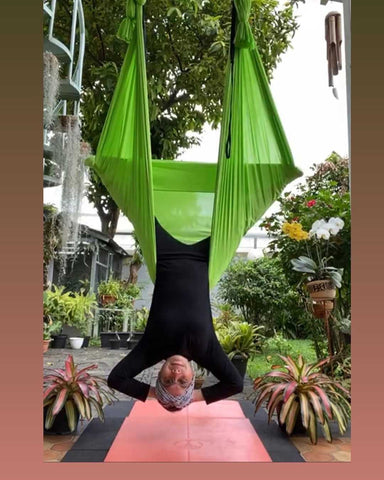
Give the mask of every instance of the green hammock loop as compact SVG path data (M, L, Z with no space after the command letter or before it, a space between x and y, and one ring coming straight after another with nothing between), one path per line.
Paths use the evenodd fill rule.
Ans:
M116 34L118 38L127 42L128 44L132 39L132 38L136 24L136 5L140 6L142 7L146 2L146 0L127 0L126 7L126 16L121 23Z
M250 0L234 0L237 11L237 42L250 48L235 48L232 61L228 60L226 71L223 110L218 158L218 163L213 163L216 159L207 159L203 162L188 162L151 159L150 130L144 44L142 0L136 1L135 24L94 159L88 159L121 210L133 224L151 279L155 280L156 267L155 216L166 231L181 243L192 244L210 237L209 272L210 288L215 285L233 257L242 238L277 198L286 185L302 174L294 165L291 152L276 110L258 51L250 45L250 28L247 22L250 6ZM228 157L226 147L230 127L231 145Z
M237 13L238 21L236 29L235 42L235 46L238 48L254 48L255 44L251 27L248 20L250 15L251 5L251 0L234 0L235 7Z

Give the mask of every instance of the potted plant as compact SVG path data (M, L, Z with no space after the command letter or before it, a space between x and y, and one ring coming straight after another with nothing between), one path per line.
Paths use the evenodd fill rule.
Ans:
M56 328L55 335L52 331L52 337L53 341L51 345L52 348L65 348L66 345L67 335L62 333L62 329L68 317L68 313L73 307L73 303L69 293L64 292L65 287L52 285L51 289L43 291L43 310L44 318L51 318L55 322L61 326Z
M193 367L195 375L195 383L194 388L197 389L201 389L206 377L208 374L208 370L200 365L196 362L193 361Z
M309 232L303 230L301 224L295 222L289 223L285 223L282 228L283 232L296 241L307 241L306 245L307 255L302 255L297 258L291 260L293 270L303 273L305 279L307 279L306 287L312 300L320 302L332 300L336 295L336 288L341 288L343 269L334 267L328 264L334 258L328 255L329 249L329 241L331 236L336 236L343 227L344 223L342 219L333 217L327 221L323 219L314 222ZM313 249L309 249L309 241ZM315 254L311 254L314 250Z
M55 322L48 316L47 315L44 319L43 324L43 353L44 353L48 350L50 342L52 341L52 336L56 333L61 330L61 326L60 322L55 321Z
M130 342L129 343L129 347L131 348L139 342L143 335L145 330L149 314L149 310L145 307L140 308L135 311L135 317L133 329L133 334Z
M279 356L285 364L273 366L271 371L254 380L255 400L255 412L265 403L268 414L268 423L276 411L280 426L285 427L286 432L289 436L294 430L297 420L301 418L302 425L306 430L312 443L316 444L318 435L317 422L321 423L325 438L332 443L332 436L330 428L330 421L335 419L342 434L346 431L351 412L349 392L340 384L319 371L320 367L329 362L329 358L313 363L307 364L301 354L296 361L289 356Z
M95 412L102 422L104 420L103 407L105 403L110 404L118 398L114 395L113 390L108 387L105 379L89 374L89 370L96 369L98 365L94 364L80 369L74 362L72 355L68 355L65 361L65 365L64 369L48 369L53 371L44 376L44 393L43 397L44 419L44 432L50 434L69 434L76 431L78 422L80 416L90 420Z
M247 322L238 320L230 322L227 327L221 327L216 333L223 349L243 377L245 376L248 359L257 352L257 347L256 342L262 336L259 332L263 327L258 327Z
M85 339L87 336L89 323L90 319L94 317L94 309L97 305L96 297L94 293L88 293L86 294L84 289L81 289L80 292L72 292L70 301L71 307L68 311L66 323L69 326L75 327L79 332L81 336L74 336L68 337L72 348L77 349L82 347Z
M98 286L98 294L101 304L104 306L115 303L119 295L120 291L120 282L111 278L106 281L102 281Z

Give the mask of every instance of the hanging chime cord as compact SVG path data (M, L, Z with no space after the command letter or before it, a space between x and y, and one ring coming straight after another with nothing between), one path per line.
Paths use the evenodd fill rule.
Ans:
M230 47L230 62L231 74L230 83L231 81L230 88L230 95L229 116L228 131L226 145L226 159L230 158L231 150L231 135L232 113L232 104L233 86L234 64L235 50L235 46L234 39L235 41L236 21L237 15L235 6L233 0L232 1L232 13L231 24Z

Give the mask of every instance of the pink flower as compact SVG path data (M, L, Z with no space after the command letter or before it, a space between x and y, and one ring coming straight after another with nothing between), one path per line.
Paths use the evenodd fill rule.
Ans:
M312 207L317 204L316 200L311 200L307 202L307 206L310 207Z

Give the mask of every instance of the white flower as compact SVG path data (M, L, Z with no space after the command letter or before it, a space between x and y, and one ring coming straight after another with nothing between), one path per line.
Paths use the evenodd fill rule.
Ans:
M320 219L322 220L318 220L313 223L310 231L309 232L310 235L312 236L317 233L317 232L319 229L323 229L327 223L324 219Z
M341 218L337 217L331 217L328 222L328 224L333 226L334 229L335 227L340 230L341 229L344 227L344 222Z
M339 231L339 229L335 224L331 223L332 224L327 224L327 229L331 235L337 235Z
M315 233L317 237L317 238L322 239L328 240L330 237L330 233L328 229L326 228L318 228Z

